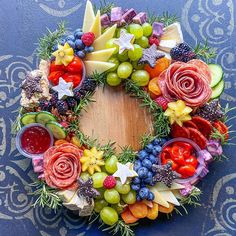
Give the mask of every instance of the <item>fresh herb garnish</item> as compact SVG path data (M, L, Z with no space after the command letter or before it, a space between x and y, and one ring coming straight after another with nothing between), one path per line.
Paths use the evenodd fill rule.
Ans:
M118 154L118 159L120 163L125 164L129 162L134 163L135 160L137 156L137 152L135 152L130 146L126 146L121 148L121 153Z
M114 3L110 2L108 2L105 0L100 0L99 5L99 7L96 7L96 5L94 5L94 12L98 12L96 11L100 10L101 15L105 14L109 14L111 13L111 9L114 7Z
M148 9L148 23L153 24L155 22L163 23L165 27L166 27L178 21L179 18L178 18L176 14L171 15L170 13L166 11L167 12L163 12L163 14L158 16L159 15L155 15L157 14L153 12L151 13Z

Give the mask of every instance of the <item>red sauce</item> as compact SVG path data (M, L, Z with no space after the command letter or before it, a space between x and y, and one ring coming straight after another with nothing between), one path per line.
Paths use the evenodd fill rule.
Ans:
M24 151L30 154L41 154L43 153L50 147L51 139L49 132L44 128L42 127L37 126L33 127L30 127L24 131L21 137L21 146Z

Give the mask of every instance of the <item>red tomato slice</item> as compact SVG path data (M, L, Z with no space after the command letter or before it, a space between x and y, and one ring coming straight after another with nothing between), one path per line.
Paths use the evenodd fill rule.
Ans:
M192 165L184 165L186 166L182 166L178 169L178 173L181 174L182 179L183 178L187 178L191 177L195 174L196 170Z
M195 156L191 156L185 160L185 162L187 165L191 165L195 168L197 168L198 164L199 164L197 158Z
M190 144L186 142L175 142L174 145L176 145L190 151L190 153L193 149L193 146Z
M66 68L67 71L74 74L82 74L83 68L83 64L80 58L76 56L74 56L73 60L70 62Z
M49 81L54 85L58 85L59 81L59 78L62 77L63 77L64 73L63 71L55 71L51 73L50 74L48 78Z
M79 85L82 79L81 75L77 74L74 74L66 73L63 75L63 79L67 82L72 82L73 84L74 89L76 87Z
M50 65L50 73L57 71L65 71L66 70L64 65L55 65L55 61L52 61Z

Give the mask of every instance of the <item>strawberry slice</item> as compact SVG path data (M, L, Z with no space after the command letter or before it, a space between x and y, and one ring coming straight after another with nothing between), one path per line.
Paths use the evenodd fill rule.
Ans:
M207 120L199 116L195 116L194 118L193 116L191 121L196 125L198 130L207 138L209 138L212 132L212 127L211 123Z
M174 124L171 127L171 136L174 138L182 137L187 138L189 138L190 133L189 132L187 128L179 126L180 125Z
M190 134L190 137L189 138L197 144L198 144L198 145L201 149L205 149L206 148L207 140L205 136L204 138L204 136L199 130L192 128L187 128Z

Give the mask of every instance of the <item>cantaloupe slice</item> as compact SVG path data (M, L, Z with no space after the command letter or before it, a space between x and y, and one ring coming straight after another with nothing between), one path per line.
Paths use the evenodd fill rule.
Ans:
M100 74L110 69L116 65L113 63L97 61L84 61L85 66L86 70L86 74L89 76L93 75L94 72L95 74L95 72Z
M90 29L95 19L95 15L93 10L93 6L91 2L91 1L88 0L86 4L85 12L84 17L83 24L83 28L82 28L84 33L89 32Z
M112 55L115 50L115 48L111 48L109 49L108 49L97 51L90 53L86 56L85 60L92 61L96 61L107 62L108 60Z
M99 38L97 37L101 36L101 24L100 13L100 9L97 13L97 14L93 22L91 28L90 26L89 32L93 32L95 36L95 38Z

